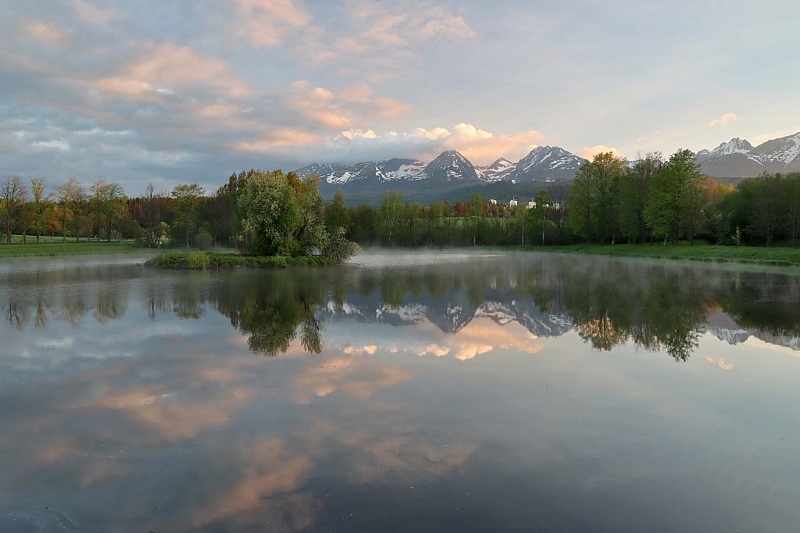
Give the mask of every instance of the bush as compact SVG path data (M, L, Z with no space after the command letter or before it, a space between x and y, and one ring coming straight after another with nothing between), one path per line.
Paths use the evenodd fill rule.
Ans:
M211 263L211 257L209 253L202 251L197 252L192 252L188 253L186 257L186 261L188 268L195 269L205 269L209 267Z
M202 231L195 236L195 244L198 249L202 251L207 251L211 249L213 245L213 238L207 231Z

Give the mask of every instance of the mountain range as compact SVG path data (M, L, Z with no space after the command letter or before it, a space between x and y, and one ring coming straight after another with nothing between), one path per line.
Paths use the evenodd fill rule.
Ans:
M396 190L421 199L427 193L437 200L447 196L467 198L471 192L481 191L490 196L496 191L510 191L508 197L516 193L523 198L545 183L574 178L576 171L586 160L559 147L540 146L535 148L516 164L502 158L485 167L475 166L459 152L452 150L444 152L428 164L416 159L394 159L378 162L364 162L353 165L343 165L332 163L316 163L294 171L303 178L313 175L320 175L320 189L323 196L330 197L339 187L346 197L378 198L383 191ZM528 183L527 187L513 187Z
M303 178L319 174L321 194L330 198L339 187L350 200L373 201L387 190L398 190L415 200L467 197L473 192L479 191L487 195L530 197L548 183L573 179L577 170L586 160L558 146L538 146L516 163L502 158L486 166L474 166L466 157L454 150L444 152L427 164L417 159L404 159L396 158L378 162L363 162L352 165L344 165L333 163L315 163L294 171ZM766 172L772 173L800 171L800 132L789 136L767 141L755 147L746 140L735 138L710 150L704 149L695 154L703 173L716 178L733 178L754 177Z
M783 173L800 171L800 132L789 136L767 141L754 147L746 140L735 138L718 146L712 150L702 150L696 153L696 159L701 165L702 172L714 177L755 177L765 172L772 173Z
M559 147L540 146L535 148L519 162L513 163L502 157L486 167L476 167L466 157L454 150L444 152L428 164L416 159L394 159L378 162L364 162L349 166L332 163L326 164L316 163L299 169L295 172L303 178L317 173L325 183L343 185L372 180L387 183L427 180L441 184L451 183L513 181L530 181L540 179L574 178L575 172L586 160Z
M388 305L377 296L352 296L342 306L331 300L318 312L318 316L327 321L334 321L347 319L370 323L378 323L400 326L410 325L428 321L444 333L450 334L457 333L477 318L488 318L502 326L512 322L518 323L537 337L559 337L575 329L576 325L566 309L555 308L543 311L535 302L516 299L512 293L499 290L479 304L470 303L465 294L450 293L442 300L425 295L398 306ZM800 338L768 332L757 328L747 328L740 326L732 316L720 310L715 310L698 329L701 334L706 332L731 345L741 344L752 337L776 346L784 346L800 352Z

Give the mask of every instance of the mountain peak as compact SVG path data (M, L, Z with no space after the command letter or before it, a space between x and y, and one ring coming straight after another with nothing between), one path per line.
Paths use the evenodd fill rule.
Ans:
M572 178L579 167L583 164L585 160L559 147L549 146L537 146L526 156L517 163L515 171L509 175L509 179L520 180L543 178L547 179Z
M723 142L718 147L710 152L716 155L725 155L735 153L749 153L754 147L746 140L737 137L732 139L728 143Z
M800 132L793 135L767 141L754 148L748 141L738 138L734 138L712 150L702 150L697 153L696 157L701 166L703 172L714 177L754 177L764 173L791 172L800 170Z
M512 172L516 169L516 164L506 159L501 157L488 166L480 167L476 167L476 169L485 181L494 182L503 180Z
M479 181L479 175L471 163L461 154L457 151L453 150L448 150L441 154L425 167L424 173L431 179L448 182Z

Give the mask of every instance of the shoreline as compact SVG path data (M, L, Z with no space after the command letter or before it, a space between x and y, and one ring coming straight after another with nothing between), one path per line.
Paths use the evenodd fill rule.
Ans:
M800 266L800 248L783 247L723 246L697 243L693 245L686 243L662 245L664 244L582 244L555 246L497 247L502 250L512 250L587 254L626 257L656 258L678 260L782 266ZM183 259L174 259L170 262L187 261L188 254L208 254L212 259L207 268L275 267L298 266L326 266L334 263L321 257L315 256L292 258L279 256L271 257L260 257L241 255L236 253L187 251L178 249L160 250L139 247L131 242L114 243L81 241L77 243L73 242L12 244L0 244L0 259L19 257L51 257L69 255L84 255L118 253L151 253L156 257L178 256ZM423 250L427 248L393 248L369 247L373 249L382 249L398 251ZM169 264L165 268L190 268ZM471 247L460 247L452 249L471 249ZM196 261L201 257L194 255Z

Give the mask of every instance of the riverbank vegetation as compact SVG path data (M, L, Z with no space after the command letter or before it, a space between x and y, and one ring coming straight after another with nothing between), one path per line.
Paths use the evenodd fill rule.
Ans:
M322 257L337 263L354 254L358 245L393 247L454 247L469 246L566 247L589 252L602 245L603 253L798 264L793 250L800 249L800 173L766 174L730 186L702 174L692 152L680 150L666 159L656 152L631 163L610 153L600 153L579 169L573 182L544 183L533 198L484 198L479 191L461 199L444 198L427 205L407 201L398 191L385 192L374 204L346 207L341 190L328 203L320 196L318 177L303 179L291 172L252 170L233 175L210 196L197 184L178 185L168 194L149 185L140 197L127 197L118 184L98 180L86 186L73 177L47 192L45 178L0 177L0 227L9 246L0 245L0 256L27 255L32 243L53 248L31 248L38 253L93 253L92 244L118 245L120 250L134 242L142 248L208 251L219 246L236 250L247 256ZM59 248L45 242L58 241L62 246L84 244L79 248Z
M193 251L182 253L164 253L158 254L147 261L146 266L171 269L190 269L195 270L218 269L255 268L282 268L294 266L329 266L337 263L335 259L319 256L297 256L293 257L281 255L265 256L258 256L224 253L216 253L201 251Z
M714 262L730 262L780 266L800 266L800 248L782 247L729 246L695 241L693 245L687 242L663 245L641 244L618 244L613 246L594 244L581 244L547 247L548 250L569 253L573 252L587 254L635 257Z

